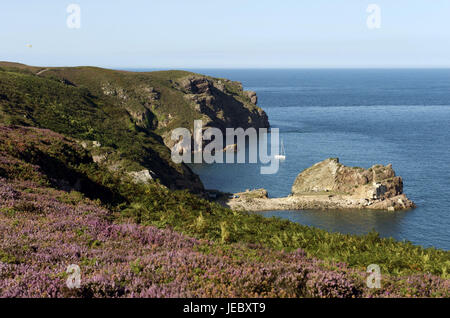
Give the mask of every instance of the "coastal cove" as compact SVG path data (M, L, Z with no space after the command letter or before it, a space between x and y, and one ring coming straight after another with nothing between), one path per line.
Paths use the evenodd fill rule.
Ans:
M296 176L303 170L329 157L338 157L344 165L368 168L375 164L392 165L397 174L403 177L404 191L417 206L415 210L394 212L345 210L341 211L310 211L306 210L290 211L268 211L260 212L263 216L284 218L306 225L314 226L334 232L364 234L375 228L383 237L393 237L399 240L407 240L422 246L450 250L450 217L448 209L450 202L450 174L447 170L450 165L450 70L410 70L195 70L208 75L222 77L242 82L245 89L255 91L258 96L258 104L268 115L271 126L280 128L280 134L286 147L287 158L276 175L259 175L260 165L240 164L192 165L192 169L199 175L206 188L234 193L257 188L266 188L271 198L288 196Z
M66 299L78 304L135 302L170 315L194 314L214 317L247 314L274 315L301 310L305 305L320 309L336 305L397 305L448 301L450 297L450 23L450 0L430 2L292 1L276 2L150 1L83 1L63 4L45 0L34 6L13 1L4 6L4 45L0 58L0 297L8 304ZM186 30L202 30L202 35L187 34Z
M210 184L205 185L186 163L175 163L168 143L172 130L181 127L186 131L199 118L222 129L231 125L266 129L269 125L269 116L257 104L256 92L246 90L240 82L183 71L148 72L125 72L92 67L36 67L10 62L0 62L0 220L2 236L0 251L3 278L0 282L1 297L165 297L170 298L197 297L448 297L449 250L423 247L382 237L372 230L364 236L337 233L277 218L230 209L212 201L226 197L223 191L212 191ZM327 209L338 208L343 213L350 207L378 209L390 216L401 210L404 216L414 215L415 209L419 195L433 193L422 188L404 188L402 183L415 185L411 172L403 166L395 147L387 154L374 136L364 149L360 143L341 138L353 148L340 147L318 153L317 158L333 152L331 156L299 174L307 163L298 156L304 149L308 159L314 158L314 139L302 140L300 133L286 141L286 159L274 174L261 176L261 164L194 166L213 170L211 175L233 187L241 188L244 183L262 185L280 197L288 183L293 197L301 200L320 196ZM445 198L445 173L438 169L419 184L441 190L438 198ZM378 288L367 288L367 264L377 264L383 275L383 284ZM80 288L73 290L66 279L68 261L83 270ZM446 217L434 218L429 214L421 218L437 234L445 228ZM271 200L264 190L242 193L241 198ZM319 216L320 205L296 205L296 209L315 208ZM278 142L277 131L271 130L270 142ZM360 154L369 151L369 162L362 162ZM299 127L303 119L292 114L290 116ZM380 160L381 156L392 158L392 165ZM231 146L231 155L240 155L238 141L236 154ZM384 122L372 114L379 125ZM443 113L435 118L446 120ZM224 154L223 147L218 147L218 153ZM289 175L297 176L292 184ZM291 142L304 143L304 148ZM423 166L421 158L413 158ZM446 139L439 140L441 147Z

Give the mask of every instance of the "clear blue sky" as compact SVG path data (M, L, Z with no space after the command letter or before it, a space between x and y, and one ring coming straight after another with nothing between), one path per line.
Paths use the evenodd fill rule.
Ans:
M0 60L16 61L33 65L94 65L108 67L203 68L281 67L450 67L450 0L291 0L268 1L264 0L152 0L148 1L130 0L75 0L71 1L51 0L30 1L29 0L2 1L0 13ZM81 6L81 29L69 29L66 25L67 16L66 9L71 2ZM381 29L368 30L366 7L373 2L381 7Z

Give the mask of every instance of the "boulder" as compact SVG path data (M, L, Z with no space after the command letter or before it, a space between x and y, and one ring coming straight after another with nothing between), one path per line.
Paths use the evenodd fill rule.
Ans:
M93 155L92 158L95 163L101 163L107 159L107 154L101 154L99 155Z
M251 190L248 189L244 192L236 193L235 195L239 198L244 200L253 199L267 199L268 197L268 191L262 188L261 189L257 189Z
M134 179L132 180L136 183L148 183L153 180L153 175L155 174L151 171L146 169L145 170L139 171L129 172L129 175Z

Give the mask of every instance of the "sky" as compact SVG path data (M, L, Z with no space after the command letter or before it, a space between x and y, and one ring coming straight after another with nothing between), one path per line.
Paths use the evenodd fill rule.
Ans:
M12 61L41 66L65 66L88 65L117 68L321 68L450 67L450 0L308 0L220 0L117 0L113 1L99 0L43 0L37 1L16 0L2 2L0 12L0 60ZM69 4L78 4L81 11L79 17L80 28L68 28L67 20L71 14L66 11ZM369 28L367 22L370 15L366 10L370 4L376 4L380 10L379 28Z

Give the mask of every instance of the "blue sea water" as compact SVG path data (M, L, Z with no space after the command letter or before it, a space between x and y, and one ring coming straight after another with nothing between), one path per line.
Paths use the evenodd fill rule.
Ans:
M303 169L330 157L339 157L342 164L367 168L378 163L385 164L392 163L397 175L403 176L405 193L417 204L417 208L410 211L391 212L377 211L279 211L259 212L263 215L285 218L302 224L343 233L364 234L375 228L383 237L393 237L399 240L407 240L419 245L450 250L450 69L312 69L290 70L228 70L198 69L190 71L242 82L245 89L256 91L259 99L258 105L267 112L272 127L278 127L285 145L287 158L281 165L277 175L260 175L260 164L202 164L192 165L193 170L199 175L207 188L233 192L262 187L267 189L271 197L287 196L296 177Z
M281 165L278 174L261 176L259 164L208 164L193 165L194 172L198 173L207 188L233 192L262 187L268 189L270 197L279 197L288 195L297 174L313 164L330 157L338 157L343 164L367 168L378 163L386 164L392 163L396 173L404 178L404 191L418 206L415 210L398 212L370 211L277 211L261 212L262 215L285 218L299 223L337 232L361 234L374 229L383 236L409 241L424 246L450 250L450 69L369 69L347 70L332 69L274 70L210 70L193 70L211 76L241 81L245 89L257 91L260 106L267 112L272 127L278 127L285 145L287 158Z

